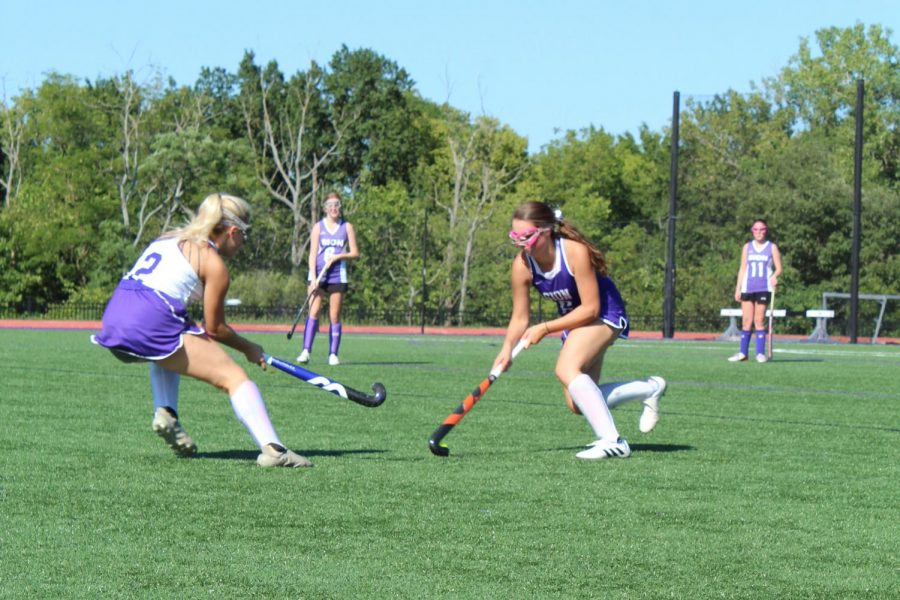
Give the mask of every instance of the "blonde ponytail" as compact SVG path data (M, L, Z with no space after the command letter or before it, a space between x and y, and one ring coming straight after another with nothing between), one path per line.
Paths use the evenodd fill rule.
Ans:
M563 218L558 224L558 233L559 237L569 239L585 245L588 250L592 266L596 272L603 276L608 276L608 264L602 252L579 231L576 227Z
M250 208L248 203L240 197L221 193L215 193L207 196L198 208L197 212L185 226L170 231L162 235L163 238L176 238L202 245L206 244L212 235L229 226L234 225L245 231L249 227L250 215Z

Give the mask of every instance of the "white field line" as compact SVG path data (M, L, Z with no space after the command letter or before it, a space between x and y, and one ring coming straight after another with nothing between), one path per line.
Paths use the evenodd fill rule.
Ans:
M894 352L868 350L872 346L866 345L857 349L835 349L805 348L773 348L773 353L816 356L844 356L890 358L900 359L900 349ZM676 345L669 342L640 340L637 344L663 344L674 349L685 350L709 350L722 351L725 344L716 346L690 342L681 343ZM613 347L617 350L627 348L632 342L618 343ZM737 346L732 342L728 342L728 347Z
M900 359L900 348L894 352L883 350L871 350L872 346L867 344L854 348L846 346L830 348L804 347L791 341L792 348L774 347L773 353L792 355L825 356L846 356ZM441 345L482 343L486 346L498 347L503 342L502 336L444 336L430 335L426 336L399 334L352 334L353 338L375 340L387 337L404 338L413 343ZM618 352L629 348L634 349L641 346L654 345L669 349L715 351L720 352L726 348L731 349L737 345L735 342L717 342L714 346L707 343L687 341L650 340L622 340L616 342L613 349ZM552 338L546 338L537 347L543 349L552 346L554 350L559 350L559 340Z

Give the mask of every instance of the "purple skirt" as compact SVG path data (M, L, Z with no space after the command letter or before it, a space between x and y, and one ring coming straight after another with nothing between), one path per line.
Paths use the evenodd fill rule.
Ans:
M186 306L180 301L162 292L148 288L138 281L123 279L118 285L106 307L102 320L102 330L99 334L91 336L91 341L110 350L119 358L131 356L136 359L157 360L168 357L182 347L184 334L203 335L206 331L188 317Z
M627 339L629 334L630 330L625 304L617 288L613 282L609 277L599 277L598 282L601 304L601 310L600 319L605 323L620 331L619 338Z
M597 278L600 301L600 311L599 320L618 330L620 339L627 339L630 332L629 320L624 301L612 279L598 274ZM575 308L572 306L564 313L561 305L557 302L559 316L563 316ZM564 341L570 330L565 330L562 337ZM580 306L580 297L578 303Z

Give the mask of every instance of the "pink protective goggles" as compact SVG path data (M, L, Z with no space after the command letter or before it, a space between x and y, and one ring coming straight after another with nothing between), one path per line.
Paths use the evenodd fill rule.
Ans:
M518 247L522 247L530 250L536 242L542 232L550 230L547 228L531 228L522 232L510 231L508 235L513 244Z

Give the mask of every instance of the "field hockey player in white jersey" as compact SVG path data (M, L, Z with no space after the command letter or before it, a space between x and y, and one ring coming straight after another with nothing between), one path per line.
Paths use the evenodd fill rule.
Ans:
M226 392L238 419L247 429L260 449L256 464L263 467L309 467L313 464L304 457L285 448L274 429L258 387L219 344L223 344L243 353L249 362L265 367L263 347L236 333L225 321L224 303L229 284L229 272L224 260L232 258L247 240L250 218L249 204L239 197L218 193L207 196L187 226L166 233L148 246L132 268L119 283L104 311L102 331L91 339L125 362L149 362L154 411L152 427L179 456L196 454L197 446L181 425L178 416L179 383L182 374L208 383ZM187 305L195 300L202 303L205 329L192 321L187 314Z

